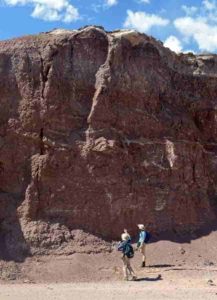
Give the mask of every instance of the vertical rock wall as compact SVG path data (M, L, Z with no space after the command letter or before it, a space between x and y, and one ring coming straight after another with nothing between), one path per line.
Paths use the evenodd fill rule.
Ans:
M213 56L176 55L154 39L133 31L119 31L108 33L98 27L88 27L77 31L64 31L58 30L48 33L0 42L0 221L5 245L10 248L15 246L26 251L32 247L59 245L59 234L61 230L68 233L76 228L108 238L116 238L125 226L134 234L138 223L146 223L152 231L188 231L216 221L217 194L216 175L217 158L216 135L217 75L217 57Z

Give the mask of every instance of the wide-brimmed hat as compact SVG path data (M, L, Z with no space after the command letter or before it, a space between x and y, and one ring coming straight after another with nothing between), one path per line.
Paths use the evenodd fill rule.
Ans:
M121 236L122 241L126 241L130 239L130 235L126 232L124 232Z
M145 230L145 226L143 224L139 224L137 225L140 230Z

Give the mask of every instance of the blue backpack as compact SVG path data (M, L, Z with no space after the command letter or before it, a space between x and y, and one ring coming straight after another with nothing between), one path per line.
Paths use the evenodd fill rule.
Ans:
M146 234L145 241L143 242L148 243L149 242L151 238L151 234L150 233L146 231Z
M125 255L129 258L133 258L134 256L134 251L132 245L129 243L128 243L125 245L124 254Z

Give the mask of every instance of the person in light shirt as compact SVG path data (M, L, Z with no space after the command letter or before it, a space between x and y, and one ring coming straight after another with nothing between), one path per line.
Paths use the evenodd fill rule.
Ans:
M146 266L146 246L145 242L146 236L145 226L143 224L139 224L137 225L140 231L138 243L137 241L137 249L141 252L142 256L142 262L141 266L142 268Z

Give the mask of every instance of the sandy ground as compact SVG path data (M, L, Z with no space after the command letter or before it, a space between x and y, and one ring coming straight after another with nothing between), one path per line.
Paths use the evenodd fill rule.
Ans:
M0 299L3 300L75 300L81 299L82 300L100 300L104 299L106 300L127 299L131 300L134 299L138 300L143 299L155 300L168 299L206 300L217 299L217 288L214 286L198 286L198 282L191 281L191 283L187 285L163 283L140 281L138 282L124 282L94 283L60 284L52 284L26 285L22 284L6 285L2 285L0 289Z
M212 232L211 234L187 243L177 243L169 241L161 241L147 245L147 268L140 268L141 258L140 253L136 252L134 257L131 261L133 267L138 277L137 281L123 282L121 255L115 249L112 253L90 254L75 254L68 256L50 256L27 258L24 262L20 263L0 261L0 300L57 300L86 299L90 300L107 299L149 299L183 299L181 300L217 299L217 232Z
M137 256L133 264L138 277L138 281L130 281L126 282L122 281L121 262L112 255L102 255L77 255L72 257L51 259L47 257L42 258L36 262L28 261L22 267L26 273L24 277L17 280L6 281L2 281L0 287L0 300L66 300L79 299L83 300L120 299L156 299L178 299L197 300L201 299L205 300L213 299L217 299L217 269L215 265L207 266L192 266L188 264L176 265L162 264L149 266L143 270L138 267L139 257ZM98 265L95 264L98 259Z

